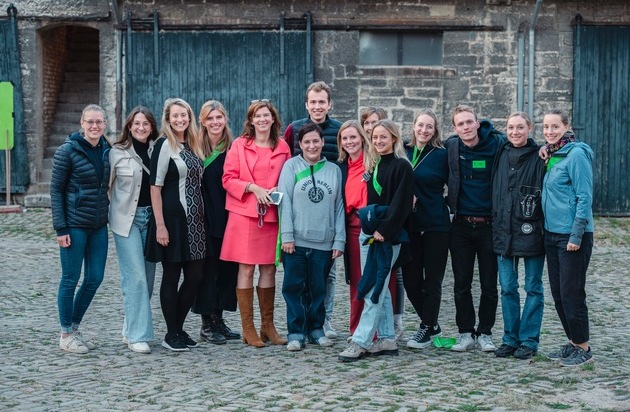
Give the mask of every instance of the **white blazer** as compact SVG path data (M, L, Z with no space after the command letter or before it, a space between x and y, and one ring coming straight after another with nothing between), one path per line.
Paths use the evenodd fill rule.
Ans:
M109 217L109 222L112 232L118 235L128 237L135 216L141 188L142 180L142 174L146 173L142 166L142 161L140 157L135 151L132 145L125 149L116 144L110 149L110 166L109 193L110 200ZM154 141L151 141L148 152L150 157L152 152Z

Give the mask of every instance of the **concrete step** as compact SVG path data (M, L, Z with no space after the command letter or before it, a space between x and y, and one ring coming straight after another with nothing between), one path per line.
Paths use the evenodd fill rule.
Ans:
M66 72L64 78L64 82L72 82L72 83L76 82L80 83L84 82L88 82L91 84L98 84L99 80L99 72L94 72L84 73L74 72L70 73Z
M69 92L61 92L58 97L58 103L84 104L84 106L90 103L98 100L98 95L94 93Z
M49 144L44 150L44 159L50 158L51 159L52 159L58 147L58 145L50 144L49 142Z
M59 122L62 123L71 124L75 127L80 127L80 122L82 111L66 112L59 112L59 111L55 113L54 120L55 123Z
M77 131L81 128L79 123L68 123L54 122L51 128L50 134L51 133L50 137L55 136L62 136L66 137L70 134Z
M84 61L78 62L68 62L66 66L66 72L85 73L99 73L99 63L98 58L97 60L88 62Z
M39 175L39 181L42 182L48 182L48 184L51 180L52 174L52 168L48 168L44 169L41 169Z
M74 113L78 112L79 114L79 121L80 119L80 115L85 107L87 103L86 104L68 103L59 103L57 106L57 112Z
M29 192L33 194L24 195L24 205L26 208L33 207L42 207L49 208L51 207L50 192L50 183L38 183L34 184L31 184L29 188Z

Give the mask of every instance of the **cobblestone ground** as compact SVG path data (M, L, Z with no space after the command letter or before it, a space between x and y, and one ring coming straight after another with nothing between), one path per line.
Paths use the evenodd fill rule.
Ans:
M76 410L99 411L139 410L238 411L260 410L395 411L565 410L600 411L630 409L630 364L628 360L630 305L630 219L601 219L597 222L596 244L588 277L588 299L591 318L592 346L597 362L577 368L563 368L539 355L530 361L498 359L494 355L475 351L460 354L434 348L410 350L401 344L399 357L370 358L351 364L338 363L336 356L344 348L349 310L347 288L339 275L333 325L342 333L333 348L309 346L302 352L289 354L284 347L251 348L234 341L222 346L204 344L188 353L173 354L154 342L150 356L133 353L121 343L122 305L116 257L111 239L105 280L83 322L83 330L98 344L98 348L86 355L64 353L58 349L58 321L56 303L60 266L49 210L30 209L21 214L0 214L0 410ZM540 350L547 353L566 341L554 310L550 293L546 290L544 318ZM450 268L445 280L441 323L445 336L456 336ZM166 330L157 298L152 301L156 336L162 337ZM417 319L408 303L404 319L407 336L417 329ZM284 332L285 306L279 293L276 298L277 325ZM198 315L190 315L185 328L195 336L200 324ZM240 330L239 314L227 314L227 323ZM500 343L502 321L499 309L494 341ZM276 281L281 284L282 272Z

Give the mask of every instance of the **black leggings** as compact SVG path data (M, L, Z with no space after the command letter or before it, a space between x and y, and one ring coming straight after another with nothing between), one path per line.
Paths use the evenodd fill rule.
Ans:
M160 298L163 315L167 326L167 334L172 335L183 331L183 325L189 311L195 299L200 284L203 276L204 259L181 262L162 262L163 272L162 281L160 289ZM182 269L184 273L184 279L178 291L178 286Z

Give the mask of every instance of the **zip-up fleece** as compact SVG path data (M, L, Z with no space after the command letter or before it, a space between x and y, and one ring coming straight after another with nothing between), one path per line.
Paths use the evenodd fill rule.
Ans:
M580 246L582 237L585 232L594 232L594 225L592 211L593 181L593 172L592 165L594 154L587 144L580 142L570 142L551 156L554 157L563 157L546 174L544 179L542 197L545 222L545 229L550 232L561 234L570 234L569 242Z
M278 190L284 194L280 207L280 229L282 242L295 242L296 246L321 250L344 250L346 237L341 174L340 168L323 157L316 165L311 165L300 155L288 160L284 165L279 179ZM296 176L306 169L310 171L307 175L296 182ZM313 173L318 164L325 164L322 168Z

